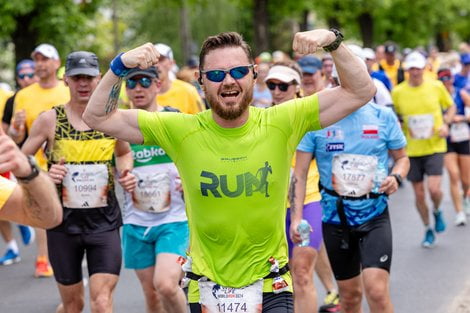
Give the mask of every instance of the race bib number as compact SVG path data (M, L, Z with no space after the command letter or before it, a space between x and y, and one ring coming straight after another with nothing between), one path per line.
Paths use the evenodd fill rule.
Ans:
M451 124L450 131L450 136L451 142L459 142L466 141L470 139L470 130L468 124L465 122L461 122L459 123L455 123Z
M411 138L418 139L428 139L432 137L434 130L434 118L432 114L423 114L421 115L415 115L409 116L408 121L408 127L410 134Z
M63 181L62 196L63 206L70 208L95 208L107 206L108 180L108 170L106 165L102 164L91 164L81 165L65 164L68 171Z
M373 156L350 154L338 154L340 155L335 155L332 161L332 180L333 188L340 196L359 197L365 195L371 191L374 176L378 162L377 158Z
M168 173L164 172L165 173L150 173L146 174L140 173L136 173L137 179L138 180L137 185L133 193L133 202L135 207L146 212L156 213L160 213L170 210L171 194L170 189L171 185L171 181Z
M210 281L202 282L198 282L200 293L200 301L203 313L262 313L263 289L263 280L260 280L250 285L242 288L236 288L224 287Z

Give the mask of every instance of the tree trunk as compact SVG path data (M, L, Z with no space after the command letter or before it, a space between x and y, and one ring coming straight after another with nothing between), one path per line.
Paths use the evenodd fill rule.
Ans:
M182 0L182 6L180 10L180 33L182 53L183 62L181 63L185 65L187 61L190 57L192 52L191 49L191 45L192 41L189 22L188 12L187 5L187 0Z
M308 22L309 16L309 10L304 10L302 13L302 21L299 26L300 27L300 31L307 31L309 27L309 20Z
M437 45L439 51L442 52L448 52L451 48L451 40L448 31L440 31L435 34L436 43L436 47Z
M368 13L362 13L362 14L358 16L358 21L360 29L362 39L364 48L365 47L372 47L373 45L373 18L370 13L366 12Z
M33 51L37 44L38 38L38 34L36 30L31 26L32 19L37 15L37 12L33 11L29 13L30 14L15 17L16 21L16 28L13 33L11 37L15 47L15 65L20 61L24 59L30 59L32 51Z
M257 55L263 51L269 51L268 23L268 11L267 4L268 0L254 0L254 36L254 54Z

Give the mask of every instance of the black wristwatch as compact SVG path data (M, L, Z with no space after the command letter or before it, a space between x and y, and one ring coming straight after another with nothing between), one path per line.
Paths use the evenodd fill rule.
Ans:
M331 31L336 35L336 39L330 44L326 46L323 47L323 50L327 52L331 52L336 50L340 45L344 38L343 34L338 30L337 29L331 28L330 31Z
M37 165L35 160L34 156L30 155L27 156L28 162L31 168L31 172L28 176L24 177L16 177L17 181L23 183L27 183L29 182L38 176L40 172L40 170Z
M403 181L403 179L401 175L397 173L393 173L389 175L395 178L397 182L399 187L402 185Z

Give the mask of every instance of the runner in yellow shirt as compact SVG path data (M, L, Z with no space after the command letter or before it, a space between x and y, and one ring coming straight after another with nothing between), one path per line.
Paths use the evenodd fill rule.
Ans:
M171 70L175 64L173 57L173 53L170 47L161 43L154 45L160 54L160 59L158 65L159 75L161 83L160 90L156 100L160 106L170 106L175 108L184 113L195 114L203 110L204 106L199 94L194 86L184 81L177 79L176 78Z
M418 52L411 52L404 61L410 78L392 89L392 98L397 113L403 122L403 128L408 144L406 149L410 159L410 170L407 177L412 183L416 199L416 206L425 227L425 237L422 243L422 247L433 247L435 240L435 234L429 224L429 211L425 197L424 175L427 175L427 188L433 203L433 214L435 218L435 225L434 230L438 233L443 232L446 227L440 207L443 194L441 188L444 154L447 148L445 139L448 133L448 128L444 121L442 112L453 104L452 98L440 81L424 79L424 70L426 63L425 57Z

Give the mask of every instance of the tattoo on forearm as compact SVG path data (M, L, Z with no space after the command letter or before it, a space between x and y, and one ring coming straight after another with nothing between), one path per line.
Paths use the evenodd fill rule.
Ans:
M108 114L115 110L117 107L119 97L122 84L122 79L123 78L119 77L118 81L113 85L105 107L105 113Z
M295 198L295 194L297 179L295 176L292 176L292 178L289 190L289 197L291 214L294 214L296 211Z

